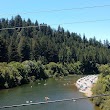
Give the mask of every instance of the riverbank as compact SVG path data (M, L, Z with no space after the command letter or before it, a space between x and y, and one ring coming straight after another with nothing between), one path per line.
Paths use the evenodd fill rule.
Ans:
M93 86L97 81L98 79L98 75L89 75L84 77L83 77L77 80L76 82L76 86L79 90L79 91L83 93L87 96L89 97L92 96L92 91L91 90Z

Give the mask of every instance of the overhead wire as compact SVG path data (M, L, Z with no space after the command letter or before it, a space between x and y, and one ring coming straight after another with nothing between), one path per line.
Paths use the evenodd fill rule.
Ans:
M28 14L41 13L45 13L50 12L48 13L53 12L57 12L64 11L77 10L81 10L88 9L99 8L110 7L110 4L105 4L107 5L99 5L93 6L79 7L71 8L57 9L45 10L41 10L29 12L24 12L20 13L20 12L10 14L12 13L9 13L1 14L0 16L6 15L10 15L23 14Z
M61 9L51 10L35 11L36 12L24 12L20 14L28 14L35 13L48 12L52 12L65 11L73 10L77 10L80 9L78 10L82 9L80 10L84 9L95 8L97 8L110 7L110 5L108 4L104 5L102 5L90 6L82 7L70 8ZM86 23L95 22L108 21L110 20L110 19L98 19L100 20L95 20L81 21L69 22L65 23L55 24L50 24L53 25L64 25L75 24L79 23L77 24L82 23ZM24 26L20 27L10 27L12 28L9 27L5 28L1 28L0 30L11 30L21 28L21 29L24 28L29 28L40 27L38 26L34 26L36 25L32 26L26 26L22 27ZM8 14L8 12L6 15L14 15L12 14ZM19 14L18 12L17 14ZM6 14L2 14L4 15ZM43 24L42 26L44 26ZM0 14L0 16L1 16L1 15Z
M51 26L56 25L68 25L75 24L86 23L90 23L99 22L110 21L110 18L106 19L99 19L95 20L81 21L69 22L65 23L55 24L50 24ZM28 26L24 26L18 27L13 27L9 28L11 27L7 28L9 27L5 28L1 28L0 31L5 30L12 30L20 28L20 29L25 28L33 28L40 27L37 25L38 26L32 25ZM42 24L40 26L46 26L48 25Z
M75 98L67 99L57 100L49 101L41 102L33 103L23 104L15 105L1 106L0 109L10 108L19 107L25 106L36 105L44 104L53 103L59 102L70 101L74 101L75 102L79 100L87 99L99 97L110 96L110 94L99 94L101 95L96 95L89 97L83 97Z

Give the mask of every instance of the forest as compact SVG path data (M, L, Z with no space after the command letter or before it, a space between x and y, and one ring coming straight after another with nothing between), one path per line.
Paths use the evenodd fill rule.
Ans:
M93 38L87 39L85 34L81 36L80 34L73 32L69 32L69 30L64 30L64 28L59 25L57 29L55 29L44 23L38 23L37 19L34 24L30 19L24 20L26 19L22 19L20 15L11 18L10 20L3 18L0 19L0 89L9 88L10 88L38 80L45 79L50 77L54 77L65 76L69 74L81 74L85 75L90 74L100 74L98 82L93 89L93 93L95 94L110 93L110 83L109 85L110 79L110 44L108 40L103 41L99 40L101 41L96 40L95 35ZM107 96L102 98L98 98L95 100L93 100L96 105L99 106L104 110L110 110L109 107L110 100Z
M58 25L58 29L53 29L48 25L43 23L39 24L37 20L34 24L29 18L26 22L26 20L22 19L20 15L16 15L14 19L13 16L11 20L5 19L4 18L0 19L0 62L9 62L13 61L22 62L26 60L33 60L38 61L38 60L42 61L43 64L46 64L50 62L55 62L55 63L59 62L64 63L64 62L68 63L75 62L79 61L83 63L93 62L99 64L105 64L110 63L110 50L109 41L107 40L103 41L97 41L95 37L88 39L87 39L85 35L81 36L81 35L74 32L70 33L69 30L65 31L63 27L59 26ZM29 26L33 26L34 27L29 27ZM8 28L12 28L12 29L8 29ZM26 28L21 28L24 27Z

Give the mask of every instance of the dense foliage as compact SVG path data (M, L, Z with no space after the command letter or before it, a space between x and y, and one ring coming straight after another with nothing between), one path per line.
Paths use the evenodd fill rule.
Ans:
M6 63L0 63L0 89L5 88L9 88L14 87L19 85L28 83L35 80L36 79L47 78L47 76L45 72L44 71L44 66L40 63L42 62L39 62L25 61L21 63L17 62L12 62L8 64Z
M81 63L77 62L72 64L67 64L69 65L60 63L51 62L45 65L40 61L33 61L27 60L29 61L25 61L21 63L19 62L11 62L7 64L8 63L0 63L0 89L7 88L11 88L19 85L26 84L30 82L32 82L36 80L38 80L45 79L49 77L54 77L65 76L69 74L70 72L70 74L74 74L76 73L81 74L81 70L80 72L81 67Z
M93 91L94 95L103 94L110 94L110 65L108 64L103 65L99 66L99 70L101 74L100 73L99 79L97 83L93 88ZM94 98L93 102L98 106L100 106L101 109L106 110L110 110L110 96L106 96L108 97L104 97Z
M37 61L35 61L27 60L21 63L19 62L15 62L5 63L6 62L0 63L0 89L6 88L10 88L31 82L41 79L45 79L50 77L54 77L67 76L69 74L85 74L85 71L83 71L83 64L78 61L79 62L71 63L66 64L68 63L66 63L62 64L64 63L59 63L51 62L47 64L44 64L40 61L35 62ZM91 72L93 71L94 73L94 69L92 70L91 68ZM97 67L98 66L94 67L97 68ZM92 66L91 67L92 69Z
M59 25L57 30L53 29L49 26L43 23L39 24L37 20L34 24L30 19L26 20L22 19L20 15L15 16L17 17L10 19L12 20L4 19L5 18L0 19L0 29L7 28L20 27L31 26L35 26L37 27L20 28L4 30L0 30L0 62L8 62L15 61L22 62L26 60L40 60L45 64L51 62L56 62L54 63L60 62L65 63L71 63L79 61L87 66L91 66L92 62L100 64L103 64L110 63L110 56L109 43L106 39L102 45L101 41L96 41L95 37L88 40L87 39L84 34L83 37L82 37L76 33L71 33L68 31L66 31L61 27ZM87 67L86 70L90 69Z

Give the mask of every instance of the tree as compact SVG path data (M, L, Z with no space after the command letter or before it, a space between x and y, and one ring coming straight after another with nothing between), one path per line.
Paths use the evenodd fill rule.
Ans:
M85 62L82 62L82 66L81 69L83 74L98 74L99 72L95 62L86 60Z
M30 47L28 38L22 37L20 40L20 41L18 45L18 54L19 52L20 61L23 61L31 59L30 58Z
M37 20L36 19L35 24L36 28L35 28L38 32L39 30L39 24Z
M32 41L32 54L34 60L35 58L36 62L40 56L40 44L38 39L33 38Z
M84 44L87 43L87 38L85 37L85 33L83 36L83 40Z
M51 36L52 38L52 30L50 26L47 26L46 34L47 36Z
M1 36L0 39L0 62L7 62L8 60L8 54L6 42Z
M47 25L48 24L43 24L45 23L41 24L40 25L40 31L45 35L46 35Z
M17 47L16 43L13 38L12 38L11 42L8 48L8 49L9 62L12 61L19 61L19 55L18 57Z
M15 18L15 27L22 27L22 19L20 15L17 15Z

